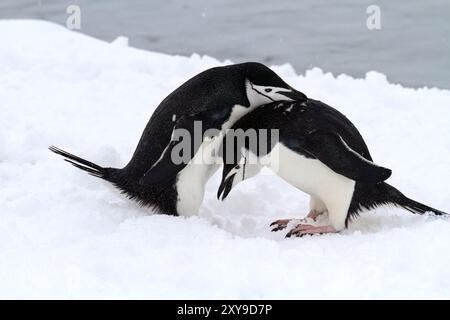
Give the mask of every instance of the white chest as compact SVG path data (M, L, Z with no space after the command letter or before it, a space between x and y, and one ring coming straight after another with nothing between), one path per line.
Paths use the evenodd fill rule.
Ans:
M205 139L199 149L191 160L183 170L178 174L176 186L178 195L177 204L177 211L180 215L187 216L196 214L203 200L205 189L205 185L209 179L218 167L217 160L214 156L214 150L218 150L225 130L230 128L237 120L255 108L254 106L246 107L239 105L234 105L227 121L222 124L221 131L221 135L217 136L212 139Z
M220 141L217 137L213 139L206 139L204 141L195 155L182 171L178 174L176 186L178 195L177 204L177 212L183 216L189 216L197 214L204 197L205 187L206 183L218 168L214 155L214 151Z
M268 156L270 157L269 166L271 170L283 179L292 185L306 193L322 198L327 198L332 194L336 194L337 190L353 190L355 182L335 172L317 159L309 159L298 154L286 147L279 142Z

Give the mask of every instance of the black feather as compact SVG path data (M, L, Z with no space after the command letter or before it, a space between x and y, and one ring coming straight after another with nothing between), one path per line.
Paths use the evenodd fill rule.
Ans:
M176 200L177 194L174 185L176 180L172 180L165 188L158 188L154 186L149 186L145 187L139 184L139 177L123 169L111 168L106 168L67 152L52 145L49 150L63 157L65 161L77 168L82 170L93 176L107 181L113 184L123 194L128 198L135 201L140 205L152 208L159 213L171 215L177 215L176 206Z
M365 209L370 210L383 205L393 205L404 209L415 214L422 214L429 212L438 215L446 215L447 213L416 201L407 197L394 187L384 182L375 184L357 182L355 188L348 214L346 224L352 219L358 216L360 212Z

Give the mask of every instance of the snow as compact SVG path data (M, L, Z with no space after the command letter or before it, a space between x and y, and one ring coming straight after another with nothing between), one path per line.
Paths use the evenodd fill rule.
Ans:
M0 21L0 198L0 298L296 298L450 298L450 220L444 217L418 216L399 209L381 208L364 214L340 234L290 239L284 239L285 232L271 233L267 226L276 218L303 216L308 210L308 197L270 174L262 174L237 186L223 203L215 198L220 176L216 174L208 185L204 203L197 217L186 218L155 215L127 200L108 184L75 169L47 150L51 143L104 166L122 166L127 163L152 112L163 98L188 78L209 67L229 63L194 54L190 57L173 56L139 50L128 46L128 38L122 37L110 44L46 22L25 21ZM288 83L310 96L336 107L352 120L364 136L376 163L394 169L389 182L411 197L449 213L450 149L450 91L434 88L412 89L389 83L385 75L371 71L362 80L343 75L335 76L315 68L299 76L290 65L272 66Z

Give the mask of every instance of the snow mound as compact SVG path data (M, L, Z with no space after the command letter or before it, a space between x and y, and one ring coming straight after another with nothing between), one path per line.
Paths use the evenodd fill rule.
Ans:
M218 174L210 181L199 217L183 218L154 215L130 202L109 185L69 166L46 149L53 144L105 166L122 166L127 163L152 112L162 99L185 80L207 68L228 63L195 54L190 57L173 56L140 50L128 46L125 36L112 43L103 42L50 23L34 21L0 21L0 190L0 298L450 298L450 220L427 215L419 216L397 209L381 208L364 214L341 234L284 240L284 233L270 233L267 226L273 219L304 215L308 209L308 197L271 175L262 175L240 184L224 203L215 199L219 178ZM287 82L308 95L336 107L350 118L361 131L377 163L393 169L393 176L389 181L410 197L445 211L450 211L449 183L450 179L450 91L431 88L411 89L389 83L385 75L369 71L364 79L354 79L345 75L334 76L315 68L298 76L290 65L272 67Z

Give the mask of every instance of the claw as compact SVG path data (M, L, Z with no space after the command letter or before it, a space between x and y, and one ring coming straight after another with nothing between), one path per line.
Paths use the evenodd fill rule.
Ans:
M337 233L336 229L332 226L318 226L304 225L300 224L291 230L286 234L286 238L289 238L293 236L302 237L306 235L315 235L319 234L319 235L327 233Z
M289 238L292 237L293 233L294 235L293 230L289 231L285 236L285 238Z
M305 235L307 230L314 228L314 226L306 224L298 224L298 225L289 231L286 235L287 238L289 238L293 236L301 237Z
M277 220L271 223L269 227L271 227L276 226L270 231L272 232L276 232L285 229L289 223L292 219L279 219L281 220Z

